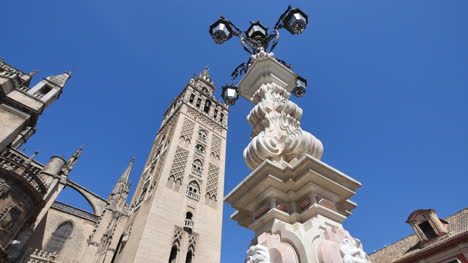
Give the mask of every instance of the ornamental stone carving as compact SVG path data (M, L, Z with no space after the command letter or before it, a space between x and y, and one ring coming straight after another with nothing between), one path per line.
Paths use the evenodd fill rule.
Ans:
M269 249L264 246L260 245L253 245L255 246L250 246L250 247L247 252L247 256L245 262L246 263L270 263L270 255L268 250Z
M343 257L343 263L366 263L370 262L367 255L364 251L360 240L355 238L346 238L341 242L340 247L340 252Z
M323 146L321 142L311 134L301 129L300 124L300 120L302 116L302 109L293 102L289 100L290 94L287 90L274 83L262 84L250 100L256 105L251 111L247 118L253 129L251 136L252 140L244 151L244 158L249 168L252 170L259 166L265 160L269 160L288 163L307 154L319 159L321 158L323 151Z
M0 199L2 199L7 196L8 192L9 194L10 189L7 184L6 179L0 178Z

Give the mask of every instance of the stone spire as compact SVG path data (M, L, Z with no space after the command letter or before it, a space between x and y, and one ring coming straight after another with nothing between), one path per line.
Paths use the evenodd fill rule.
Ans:
M126 202L130 186L129 179L134 162L135 158L132 158L129 163L127 167L124 171L116 184L113 189L108 199L109 203L117 208L122 208L125 203Z
M76 163L80 156L83 149L83 147L80 147L80 148L76 150L74 154L70 157L66 163L65 167L63 169L63 173L66 177L69 173L74 167Z
M71 72L66 72L59 75L51 76L47 77L46 80L48 80L53 83L62 88L66 85L65 84L67 81L71 76Z
M204 70L200 72L200 73L197 77L196 79L202 79L206 81L212 85L214 85L213 80L212 82L211 76L208 70L208 66L205 66Z

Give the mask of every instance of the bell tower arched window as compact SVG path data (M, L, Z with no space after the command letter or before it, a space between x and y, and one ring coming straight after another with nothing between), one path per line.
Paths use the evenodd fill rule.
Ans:
M201 175L203 171L203 163L198 159L197 159L193 161L192 168L192 172L197 175L201 176Z
M187 253L186 260L185 262L188 263L192 263L193 254L191 250L190 249Z
M205 102L204 109L204 111L205 113L209 113L211 105L211 101L207 99Z
M200 155L203 156L205 155L205 149L201 144L197 144L195 147L195 152Z
M203 141L206 142L207 140L207 132L205 130L201 129L198 132L198 138Z
M200 188L197 182L195 181L191 181L188 186L187 189L186 194L188 197L197 201L199 201L200 197Z
M189 232L191 232L194 226L194 222L192 218L193 216L194 215L190 212L187 212L186 215L186 217L184 221L184 229L188 231Z
M46 246L45 250L49 252L53 252L58 254L62 249L66 241L70 236L73 230L73 224L70 220L59 225L55 231L52 235Z
M175 263L177 258L178 249L176 245L174 245L171 250L169 260L168 262L171 263Z

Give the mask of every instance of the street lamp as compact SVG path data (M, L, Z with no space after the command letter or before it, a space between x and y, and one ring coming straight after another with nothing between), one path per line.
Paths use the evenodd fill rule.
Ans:
M209 32L216 44L223 44L234 36L239 37L244 50L250 54L255 55L264 52L271 52L276 46L279 40L279 31L282 27L295 36L300 34L306 29L308 22L308 16L302 10L289 6L278 19L272 31L269 32L269 28L262 25L259 21L251 22L249 27L246 31L242 31L230 21L222 16L214 23L209 28ZM227 85L223 87L222 96L227 105L234 105L239 96L239 92L237 88L231 85ZM307 81L303 78L297 75L296 85L291 91L295 96L300 97L304 95L306 91ZM249 67L253 64L251 60L245 63L241 63L231 74L232 81L249 70ZM280 59L274 58L280 63L290 69L292 66Z
M273 32L268 32L268 28L264 27L259 21L252 22L248 30L243 32L231 22L222 16L214 23L210 27L209 32L213 39L218 44L222 44L231 38L233 35L239 37L244 48L244 50L251 54L256 54L262 51L270 52L275 48L279 38L279 29L284 28L292 34L301 34L306 28L308 21L308 17L304 12L297 8L292 8L288 6L287 10L280 16L273 29Z
M210 26L209 32L212 37L217 44L222 44L231 38L233 34L233 31L228 21L222 17L219 20Z
M297 76L296 81L296 86L292 91L293 95L294 95L297 97L302 97L306 92L307 82L308 81L300 76Z
M222 87L222 97L226 104L230 106L234 105L236 102L239 96L238 88L236 86L230 85L226 85Z
M291 7L283 19L284 28L290 32L292 34L301 34L305 29L308 23L308 16L298 8L294 8L293 10Z

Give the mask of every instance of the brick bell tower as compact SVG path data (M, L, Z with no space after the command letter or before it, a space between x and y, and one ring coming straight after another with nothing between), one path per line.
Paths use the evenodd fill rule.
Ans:
M226 106L213 96L215 87L206 68L198 76L191 79L185 88L173 101L167 110L149 155L131 203L130 217L124 234L115 255L115 262L163 262L176 263L191 262L216 263L220 261L224 178L228 110Z

